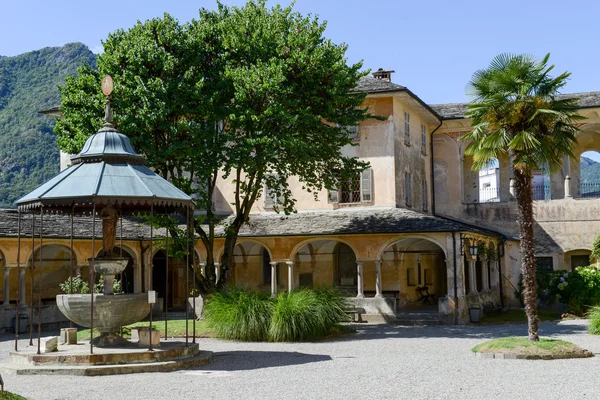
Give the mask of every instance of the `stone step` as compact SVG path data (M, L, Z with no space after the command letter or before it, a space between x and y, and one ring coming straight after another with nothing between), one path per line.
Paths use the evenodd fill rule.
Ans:
M437 313L397 313L396 316L398 319L405 320L439 320L439 314Z
M128 364L114 365L62 365L34 366L14 364L4 364L0 365L0 371L7 374L26 375L61 375L84 376L100 376L139 373L160 372L168 372L190 368L209 363L213 357L213 353L209 351L200 351L195 356L182 359L168 361L149 363Z
M439 319L435 320L431 319L396 319L391 322L392 325L409 326L430 326L441 325L442 323Z

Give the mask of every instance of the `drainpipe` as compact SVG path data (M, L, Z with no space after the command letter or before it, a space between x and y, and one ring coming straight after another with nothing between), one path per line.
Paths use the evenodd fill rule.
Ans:
M438 126L431 132L430 147L430 154L431 184L431 209L432 215L436 215L435 206L435 200L434 177L434 165L433 142L433 136L436 131L442 126L442 120L440 117L440 122Z
M454 297L455 308L454 311L455 321L455 325L459 324L458 323L458 298L457 291L458 287L457 282L457 265L456 261L457 257L456 250L456 240L455 236L456 232L454 231L452 232L453 242L453 265Z

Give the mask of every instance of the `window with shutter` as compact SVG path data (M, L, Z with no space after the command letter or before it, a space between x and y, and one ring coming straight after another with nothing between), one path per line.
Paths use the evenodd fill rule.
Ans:
M267 185L265 183L264 190L264 207L267 208L273 208L275 197L275 193L274 193L270 190L269 189Z
M372 169L368 168L361 172L361 202L372 202Z
M427 148L426 150L427 143L426 132L426 128L424 124L421 124L421 153L424 155L428 154L427 153Z
M404 112L404 120L405 118L404 125L404 141L405 145L410 145L410 115L408 112Z
M333 189L335 190L329 190L328 193L328 203L331 204L335 204L339 202L338 199L338 189Z
M359 138L359 126L357 125L353 126L347 126L346 128L348 132L348 137L353 140L358 140Z

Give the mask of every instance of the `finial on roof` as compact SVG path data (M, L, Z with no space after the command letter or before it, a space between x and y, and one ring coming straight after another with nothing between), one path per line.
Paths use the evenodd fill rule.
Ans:
M102 91L106 97L105 115L104 120L105 122L102 129L99 131L115 131L112 118L112 113L110 107L110 95L113 91L114 85L111 75L106 75L103 79L101 85Z

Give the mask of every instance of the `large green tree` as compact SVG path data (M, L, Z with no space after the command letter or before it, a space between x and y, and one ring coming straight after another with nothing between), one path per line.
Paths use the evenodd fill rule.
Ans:
M520 233L520 252L522 261L523 295L528 321L528 336L531 341L539 341L536 301L536 277L534 243L534 222L532 185L533 171L548 166L552 170L560 169L565 155L573 156L572 149L576 141L577 129L573 123L582 118L577 114L577 99L571 98L567 99L557 96L571 74L565 72L553 78L550 74L554 66L548 66L549 54L540 61L532 56L501 54L494 58L487 69L476 71L469 84L474 100L469 105L466 117L472 119L473 130L462 138L470 141L465 152L474 156L474 169L481 169L490 161L508 153L512 161L515 195L518 206L518 222Z
M206 212L195 228L207 250L207 271L209 278L214 270L213 250L217 217L213 211L212 202L218 179L222 178L234 184L233 216L225 221L225 251L221 261L223 272L228 271L240 227L250 219L250 212L267 184L275 199L274 209L288 213L293 212L295 200L287 182L292 175L300 179L305 190L316 194L324 187L331 188L366 165L355 159L343 156L340 150L352 142L346 129L369 117L367 110L361 106L366 94L353 91L362 75L360 62L349 66L345 57L346 45L337 45L324 37L325 24L314 17L301 15L289 7L266 8L266 1L250 1L243 7L229 7L219 4L217 11L201 10L198 19L182 26L169 15L141 23L126 31L120 30L110 34L97 61L98 71L86 66L81 68L78 76L68 79L61 91L64 118L56 126L60 148L72 153L78 151L87 137L101 126L103 100L98 88L101 76L111 74L116 82L112 102L115 122L119 130L128 135L138 150L147 156L150 164L164 177L198 198L198 207Z

